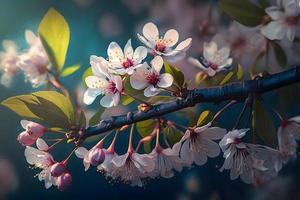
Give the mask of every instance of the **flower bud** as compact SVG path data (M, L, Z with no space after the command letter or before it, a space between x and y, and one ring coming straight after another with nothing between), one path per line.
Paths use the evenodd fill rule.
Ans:
M61 191L63 191L67 189L72 183L72 177L70 173L66 172L67 173L64 173L60 176L57 178L57 188Z
M105 159L105 154L101 148L95 148L90 151L88 156L90 164L94 166L97 166L103 163Z
M26 146L30 146L35 143L35 139L30 136L32 135L29 135L27 131L24 131L20 134L19 135L17 139L21 145Z
M59 163L56 163L52 165L50 170L51 176L55 177L59 177L60 176L66 171L66 167L65 163L61 162L57 162Z
M29 122L27 125L27 130L28 134L32 136L32 138L36 139L40 137L44 134L45 130L45 127L37 123L33 122Z

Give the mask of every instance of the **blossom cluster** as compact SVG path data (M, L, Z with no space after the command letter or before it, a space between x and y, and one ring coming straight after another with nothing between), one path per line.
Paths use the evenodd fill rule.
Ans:
M4 86L9 86L13 78L20 69L25 75L26 80L30 82L33 87L37 87L45 83L49 74L50 62L47 54L45 50L39 37L35 35L32 31L26 30L25 35L26 42L28 43L29 47L25 52L19 53L16 44L12 41L7 40L3 42L4 52L0 52L0 69L3 73L1 79L1 84L6 85Z
M164 59L170 62L173 62L184 58L188 49L191 45L192 39L189 38L181 42L174 48L173 47L178 43L179 35L177 31L173 29L168 30L163 37L160 37L158 29L154 23L147 23L143 28L143 35L138 34L138 38L147 47L139 46L134 50L131 43L131 39L129 39L124 48L124 50L115 42L110 43L107 50L108 59L92 55L90 58L90 62L93 74L93 76L86 77L85 81L88 88L84 95L84 103L90 105L98 95L104 95L99 103L104 107L110 107L119 105L121 95L125 95L124 88L124 82L125 78L129 77L132 88L139 90L144 90L144 97L151 97L159 94L164 89L170 87L173 83L173 76L168 73L161 73L164 62ZM149 52L155 57L151 60L150 65L145 60Z

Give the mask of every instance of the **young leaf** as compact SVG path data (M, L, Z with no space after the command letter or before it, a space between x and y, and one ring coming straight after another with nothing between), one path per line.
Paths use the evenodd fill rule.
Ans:
M233 72L229 72L220 83L220 85L224 85L226 83L230 81L234 74Z
M172 147L175 143L179 142L182 137L182 133L177 129L172 127L167 126L169 127L166 127L162 129L162 134L163 132L166 142L167 140L168 145Z
M141 137L144 137L150 135L156 126L157 125L157 121L153 120L154 119L151 119L147 120L136 123L136 128Z
M263 8L261 8L252 3L248 0L222 0L220 1L222 10L233 19L242 24L249 27L253 27L257 26L261 24L262 19L266 14Z
M199 117L197 122L197 126L199 126L204 125L207 121L207 119L210 113L210 111L206 110L202 112Z
M261 103L260 101L256 100L253 103L253 109L252 113L253 115L252 124L254 133L258 135L266 144L271 146L274 147L276 143L276 128L275 126L272 118L268 111L267 111Z
M40 24L38 29L39 35L42 40L44 46L50 59L53 58L52 63L56 68L60 70L63 68L69 43L70 37L70 32L68 24L65 19L59 12L52 8L50 8L46 15L43 18Z
M243 78L244 74L243 68L239 63L238 65L236 75L238 80L241 80Z
M281 67L285 67L287 64L287 56L285 52L281 46L277 43L275 42L273 42L271 43L275 54L276 59L278 63L278 65L279 63Z
M71 75L76 72L76 71L80 69L80 65L78 64L76 65L74 65L66 68L62 71L61 76L64 77Z
M133 102L134 102L135 99L127 95L122 95L121 97L121 101L122 105L126 106Z
M172 66L166 62L164 64L165 69L165 73L168 73L172 75L174 79L175 83L176 82L180 88L181 87L183 86L185 81L184 79L184 75L180 69L174 66Z
M89 121L89 126L94 126L98 124L100 122L101 118L102 115L105 110L105 108L101 106L100 106L98 111L93 115Z

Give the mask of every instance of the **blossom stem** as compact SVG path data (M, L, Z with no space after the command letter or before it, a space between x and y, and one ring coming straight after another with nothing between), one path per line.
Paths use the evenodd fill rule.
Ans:
M258 78L254 80L249 80L231 83L222 86L203 88L199 89L187 90L182 98L174 101L153 106L146 112L140 112L139 110L127 113L126 115L117 116L109 119L102 120L101 124L87 128L81 136L83 140L88 137L99 134L127 125L153 118L156 118L188 107L192 107L199 103L209 102L212 103L219 103L228 100L239 101L244 100L251 94L260 94L275 90L285 86L300 82L300 65L295 68L278 73Z
M67 163L68 161L74 153L79 147L75 147L70 153L66 159L65 158L64 163Z
M216 113L211 121L212 124L226 109L239 102L235 101L237 100L233 100L231 101L227 104L220 110Z
M47 152L51 151L54 147L66 139L67 138L63 138L58 140L50 146L47 150Z
M242 118L242 117L244 114L246 110L249 105L249 101L251 101L250 99L250 95L245 101L244 105L241 112L240 113L237 119L235 124L232 129L233 130L237 128Z
M133 123L131 126L129 138L128 147L128 152L133 152L133 144L132 146L133 139L134 125Z
M116 141L117 138L119 133L119 129L117 129L114 136L113 140L107 150L108 151L112 153L113 151L114 153L114 149Z

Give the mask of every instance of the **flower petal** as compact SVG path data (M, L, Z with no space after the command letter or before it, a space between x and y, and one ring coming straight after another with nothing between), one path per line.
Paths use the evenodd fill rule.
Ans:
M152 68L154 68L156 72L160 73L158 72L160 72L163 65L163 58L160 56L155 56L153 60L152 59L151 64Z
M176 30L172 29L171 29L167 31L164 36L164 41L166 42L166 46L168 47L172 47L173 46L178 42L179 36L178 32Z
M144 91L144 96L148 97L157 96L155 95L159 94L160 90L156 88L152 85L148 86Z
M274 20L278 20L282 18L284 15L284 14L279 7L275 6L272 6L265 9L265 10L268 15Z
M108 108L113 106L114 104L114 100L112 96L110 95L105 95L105 97L104 95L100 101L100 104L104 107Z
M143 59L145 59L147 55L147 49L145 47L141 46L140 46L136 48L134 52L133 59L134 63L136 64L134 65L141 63Z
M97 96L101 94L102 92L102 90L96 89L94 89L88 88L84 94L83 102L87 105L89 105L93 103Z
M39 150L43 151L47 151L49 147L45 141L43 139L39 138L38 138L36 142L36 145Z
M88 152L88 150L87 149L83 147L79 147L79 148L75 150L75 154L78 158L83 159Z
M171 86L173 82L174 79L172 75L168 73L163 73L165 74L161 74L159 78L159 83L158 81L157 86L163 88L167 88Z
M133 50L131 42L131 39L129 39L126 44L124 48L124 54L125 58L129 58L132 59L133 57Z
M110 62L115 63L119 63L124 59L124 55L122 50L120 46L115 42L111 42L109 45L107 52L109 59Z
M176 46L175 51L187 51L190 47L192 42L192 38L187 38L187 39L181 42Z
M157 26L153 23L150 22L150 23L145 24L143 28L143 34L145 37L147 39L151 41L154 41L159 39L159 32Z
M128 158L129 154L127 153L119 156L115 156L112 160L111 162L114 163L112 164L119 168L125 165L126 161Z
M276 21L271 21L271 22L261 28L261 33L266 37L271 40L282 40L284 36L285 32L285 28L280 22Z

